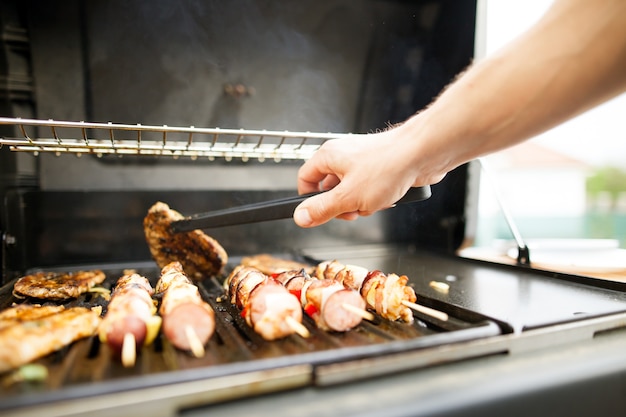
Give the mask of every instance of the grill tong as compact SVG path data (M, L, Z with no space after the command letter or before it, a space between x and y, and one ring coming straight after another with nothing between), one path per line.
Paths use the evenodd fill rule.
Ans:
M180 220L176 221L171 224L172 231L176 233L194 230L211 228L290 218L293 214L296 207L307 198L320 193L320 192L244 205L226 209L192 215ZM431 196L431 190L429 186L411 188L396 204L400 204L425 200Z

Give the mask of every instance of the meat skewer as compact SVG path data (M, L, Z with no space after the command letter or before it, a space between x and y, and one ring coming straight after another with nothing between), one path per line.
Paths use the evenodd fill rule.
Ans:
M162 327L164 335L178 349L191 351L194 356L201 357L205 354L204 346L215 331L215 313L209 304L202 300L197 286L193 285L185 274L182 266L179 262L175 261L162 268L160 278L156 286L156 294L162 294L162 299L159 311L163 321Z
M158 333L161 323L161 318L156 315L156 307L151 297L154 291L147 279L135 273L130 272L119 278L113 291L107 312L101 324L99 332L100 340L107 343L115 352L121 354L122 364L126 367L133 366L136 360L136 352L140 346L150 344Z
M235 268L224 283L231 303L241 309L241 313L247 324L251 327L266 340L276 340L296 333L303 337L309 337L308 329L302 325L302 310L298 299L276 280L267 276L256 269L240 266Z
M385 274L378 270L370 271L363 267L352 265L345 265L337 261L325 261L316 266L315 275L319 278L333 279L340 282L346 287L358 291L364 298L368 307L384 318L394 321L401 320L407 323L413 323L413 315L411 310L415 310L444 321L448 319L447 314L415 303L417 298L413 289L407 285L409 277L392 274Z
M325 279L313 279L303 270L291 270L275 275L276 280L282 283L290 292L298 297L304 310L315 322L319 329L344 332L356 327L362 319L373 320L373 315L365 310L365 302L358 292L347 288L337 281Z

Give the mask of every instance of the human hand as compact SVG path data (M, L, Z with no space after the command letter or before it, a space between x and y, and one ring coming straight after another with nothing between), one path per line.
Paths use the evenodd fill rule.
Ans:
M298 175L298 191L302 194L326 190L328 191L309 198L298 206L294 213L294 220L300 227L314 227L325 223L334 218L352 220L390 207L403 196L410 187L425 185L440 181L444 174L427 177L422 176L419 167L414 166L415 155L413 155L415 141L399 133L395 128L381 133L365 135L359 135L328 141L300 168Z

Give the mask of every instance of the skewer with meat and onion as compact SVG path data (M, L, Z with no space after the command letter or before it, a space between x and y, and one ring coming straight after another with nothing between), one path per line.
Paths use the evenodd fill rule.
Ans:
M358 292L347 288L337 281L325 279L315 279L311 277L303 270L290 270L275 275L275 279L283 284L290 292L298 297L304 310L315 322L317 327L323 330L328 330L340 332L345 332L359 325L362 319L373 320L373 315L365 310L366 306L365 301Z
M162 268L160 277L156 287L156 293L162 295L161 305L158 309L163 321L162 329L165 336L176 348L189 351L196 357L202 357L205 353L204 346L215 331L215 313L209 304L202 299L197 286L193 284L185 274L182 265L177 261L169 264Z
M299 300L285 288L282 284L253 268L245 267L240 265L233 270L224 283L231 303L241 310L241 315L249 326L264 339L269 341L283 338L296 333L303 337L309 337L308 329L302 324L302 311Z
M156 313L156 307L152 297L154 290L146 278L130 271L118 279L112 293L111 300L99 330L100 340L110 346L114 352L120 354L123 366L128 367L135 365L137 351L141 346L150 344L158 333L161 323L161 319Z
M405 275L399 276L395 274L385 274L378 270L370 271L363 267L352 265L346 265L334 260L322 262L316 266L315 273L316 277L336 280L345 286L359 292L364 298L368 308L373 310L382 317L393 321L398 320L408 323L412 323L414 319L412 309L444 321L448 319L447 314L416 303L417 298L413 289L407 285L409 279Z

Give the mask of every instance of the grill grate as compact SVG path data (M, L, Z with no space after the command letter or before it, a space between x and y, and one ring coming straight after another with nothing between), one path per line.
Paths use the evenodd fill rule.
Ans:
M501 333L497 325L477 315L460 318L452 316L446 323L416 313L416 320L412 325L384 320L377 317L373 322L362 322L357 328L343 334L318 330L310 318L305 317L303 324L309 329L311 336L305 339L296 335L270 342L264 340L247 325L236 308L229 303L218 280L212 277L198 285L203 298L211 304L216 314L216 330L206 347L206 356L198 358L176 349L160 334L152 345L143 348L134 367L124 368L106 344L102 344L96 336L81 340L36 362L45 365L49 371L49 378L41 384L17 383L3 388L0 394L0 410L26 404L30 405L76 397L96 396L127 389L146 389L156 384L167 384L189 378L213 380L261 370L275 370L297 366L315 367L319 365L379 356L400 350L412 350L447 343L445 336L451 336L448 340L453 342L491 336ZM96 293L88 293L65 305L92 307L100 304L106 312L107 302ZM126 268L93 266L105 270L107 277L102 286L110 289ZM12 296L12 282L0 289L0 308L4 309L15 302L22 302ZM134 269L155 284L158 277L158 270L153 267L144 268L140 266ZM445 305L435 307L445 311ZM311 371L308 381L314 379Z
M350 136L346 134L233 129L158 126L104 123L97 123L11 118L0 118L0 125L12 125L20 135L9 138L0 138L0 147L7 144L12 151L32 153L36 155L40 153L71 154L78 156L90 154L100 157L109 154L120 156L131 155L162 157L188 157L192 159L205 158L212 160L216 158L250 160L303 160L308 158L328 139Z

